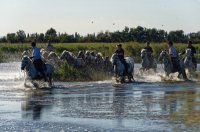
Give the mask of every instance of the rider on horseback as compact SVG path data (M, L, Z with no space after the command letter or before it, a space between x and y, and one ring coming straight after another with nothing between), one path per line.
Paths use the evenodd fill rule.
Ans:
M196 54L196 50L194 46L192 45L192 41L188 41L188 47L187 45L186 49L191 49L191 53L192 61L195 67L196 70L197 68L197 62L195 56L194 58L194 54ZM187 53L185 51L181 53L181 55Z
M47 81L47 78L44 71L46 67L45 68L45 63L43 62L41 58L40 49L36 47L36 42L32 42L31 45L33 49L32 53L32 57L30 57L33 61L33 63L37 71L41 73L44 79L44 81Z
M183 68L183 72L180 66L180 62L177 52L176 48L173 46L173 42L171 41L168 42L169 50L169 54L171 58L171 60L173 67L173 71L179 71L177 72L182 73L184 79L187 80L187 77L184 69Z
M176 70L180 71L181 69L179 64L179 60L176 48L173 46L173 42L171 41L168 42L169 50L169 54L171 58L172 66L173 64L173 69Z
M153 51L152 47L150 46L150 42L147 42L146 45L147 46L143 49L146 49L147 55L148 58L150 62L149 66L150 68L153 64L153 62L154 60L152 55Z
M118 57L124 66L125 68L125 70L124 74L128 73L128 67L126 62L124 58L124 49L123 49L121 44L118 44L116 45L117 49L115 52L118 56Z

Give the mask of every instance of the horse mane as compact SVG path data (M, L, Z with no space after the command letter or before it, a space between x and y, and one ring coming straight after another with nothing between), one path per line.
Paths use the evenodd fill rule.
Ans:
M141 51L142 54L145 50L146 53L146 49L143 48Z
M58 56L55 52L51 51L48 56L47 58L49 59L51 57L56 57L57 59Z
M24 59L25 58L30 59L28 55L24 55L23 57L22 55L22 59Z

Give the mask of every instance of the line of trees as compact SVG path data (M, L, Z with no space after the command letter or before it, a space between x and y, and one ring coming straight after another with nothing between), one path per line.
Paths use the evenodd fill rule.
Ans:
M9 33L5 36L1 38L0 37L0 42L3 43L7 43L5 42L12 43L23 43L28 42L35 41L43 43L47 42L49 39L51 42L62 43L66 43L87 42L128 42L132 41L141 42L146 42L148 41L158 43L165 42L169 40L171 40L178 43L184 43L188 41L188 40L192 40L195 43L200 43L200 31L195 33L184 34L183 30L170 31L169 33L164 30L162 30L154 28L147 28L139 26L135 28L132 28L126 27L121 31L110 32L108 31L104 32L100 32L96 34L87 34L86 36L82 36L78 33L73 34L61 33L57 32L55 29L51 28L47 30L45 34L43 33L37 33L27 34L22 30L20 30L15 33Z

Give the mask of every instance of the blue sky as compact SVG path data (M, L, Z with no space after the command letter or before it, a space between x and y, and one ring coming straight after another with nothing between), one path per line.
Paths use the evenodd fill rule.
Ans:
M167 31L183 29L185 33L194 32L200 31L200 0L0 0L0 36L6 35L8 33L15 32L21 29L28 33L45 33L48 28L53 27L56 31L61 33L65 32L70 34L76 32L80 33L82 35L89 33L95 33L108 30L111 31L122 30L125 26L132 27L136 27L139 25L144 27L151 28L163 29Z

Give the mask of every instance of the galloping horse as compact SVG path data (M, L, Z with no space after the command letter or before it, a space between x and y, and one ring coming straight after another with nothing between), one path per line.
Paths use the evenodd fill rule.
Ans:
M159 61L163 61L164 65L164 70L167 77L169 77L169 74L177 72L179 72L178 76L179 78L181 74L186 81L187 79L187 78L184 67L184 64L182 60L179 61L180 71L178 71L178 69L173 67L173 65L170 59L170 57L167 53L166 51L162 51L159 56Z
M115 53L114 53L111 58L110 60L114 66L114 71L116 75L116 80L117 82L120 81L121 83L125 82L125 76L128 76L128 79L130 83L132 78L134 80L133 76L134 70L134 62L133 58L129 57L126 57L125 59L128 66L127 65L128 69L127 71L128 73L125 72L125 67L124 65L120 60L117 54ZM119 80L117 78L119 77Z
M43 78L41 74L40 76L40 74L36 69L30 58L27 56L23 56L22 59L21 66L21 70L25 70L27 77L31 79L31 81L34 80L39 80ZM47 80L49 84L50 88L52 85L52 76L54 71L54 67L53 66L49 64L44 64L46 65L46 69L44 73L46 74Z
M149 59L148 54L146 49L142 49L141 52L142 64L141 62L142 68L141 66L140 70L145 71L150 70L148 69L153 69L154 71L155 72L156 72L157 66L156 60L152 58L152 60Z
M187 69L190 76L192 76L194 74L195 70L196 70L195 65L192 61L191 51L192 53L191 49L188 48L188 50L187 48L185 54L186 52L186 56L184 60L184 65L186 69Z
M61 60L65 59L67 62L75 67L79 67L77 68L85 66L85 63L83 59L81 58L76 58L76 56L70 52L65 50L64 50L61 55L60 58Z

